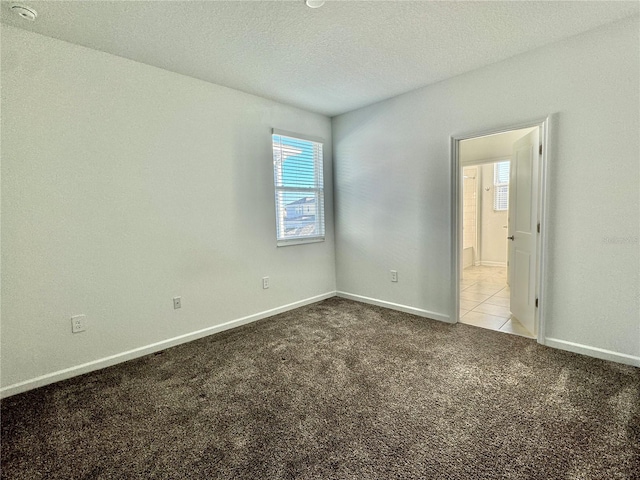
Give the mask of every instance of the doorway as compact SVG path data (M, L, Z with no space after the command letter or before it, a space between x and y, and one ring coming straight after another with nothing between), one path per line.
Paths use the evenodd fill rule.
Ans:
M510 311L510 291L508 269L508 200L510 161L510 155L498 161L472 160L475 163L463 162L462 199L462 265L460 287L460 322L490 329L533 338L533 334ZM476 146L480 146L483 139L469 139L464 146L475 150ZM468 154L469 148L463 148L463 152ZM502 141L510 142L509 138Z
M454 317L458 322L541 340L543 336L543 317L540 309L543 292L543 224L546 205L544 196L545 187L546 137L549 123L547 119L531 124L456 137L452 137L454 242L453 263Z

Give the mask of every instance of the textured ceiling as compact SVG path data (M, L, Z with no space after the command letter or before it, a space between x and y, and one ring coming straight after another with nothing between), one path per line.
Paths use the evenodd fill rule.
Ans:
M308 9L302 0L290 1L29 1L9 2L2 0L2 22L18 27L275 100L331 116L338 114L493 63L538 47L638 13L640 2L532 1L479 2L417 1L371 2L329 1L320 9ZM12 3L28 5L38 10L38 21L30 22L10 13Z

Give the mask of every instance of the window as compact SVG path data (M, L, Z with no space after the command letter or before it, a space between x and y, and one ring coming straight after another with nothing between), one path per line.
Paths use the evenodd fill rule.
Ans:
M504 211L508 209L509 183L509 175L510 161L502 161L494 164L494 205L493 207L494 211Z
M323 176L323 145L321 141L301 138L297 135L279 131L274 129L272 137L274 170L277 240L277 246L323 241L325 233Z

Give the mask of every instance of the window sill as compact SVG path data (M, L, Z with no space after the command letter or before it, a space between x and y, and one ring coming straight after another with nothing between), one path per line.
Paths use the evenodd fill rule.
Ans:
M295 245L324 242L326 237L322 237L304 238L299 238L283 240L277 240L277 247L282 247Z

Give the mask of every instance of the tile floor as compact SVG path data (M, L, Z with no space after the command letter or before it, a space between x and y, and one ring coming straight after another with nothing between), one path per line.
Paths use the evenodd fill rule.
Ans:
M510 292L509 287L506 283L506 267L473 266L464 269L462 274L460 300L461 315L460 322L471 325L532 338L533 336L518 320L511 316L509 305L510 299Z

